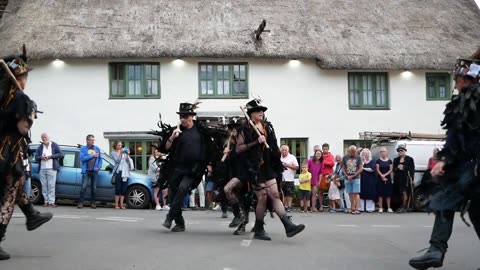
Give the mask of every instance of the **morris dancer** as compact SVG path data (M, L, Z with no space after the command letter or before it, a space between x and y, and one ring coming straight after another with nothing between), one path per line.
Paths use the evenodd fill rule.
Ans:
M278 187L276 178L280 177L284 169L280 160L280 152L275 135L273 127L270 122L264 120L264 112L268 109L261 105L259 99L254 99L246 104L246 113L244 112L248 121L241 127L237 139L236 153L245 161L245 169L240 171L239 179L250 181L257 198L256 217L254 228L255 233L253 238L263 240L271 240L264 228L264 216L266 211L267 197L271 199L273 207L285 227L287 237L292 237L304 230L305 226L303 224L297 225L293 224L285 212L284 206L279 197Z

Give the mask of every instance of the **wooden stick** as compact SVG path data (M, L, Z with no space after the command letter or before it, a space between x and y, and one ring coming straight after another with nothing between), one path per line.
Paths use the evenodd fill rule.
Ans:
M231 133L229 138L227 144L226 148L230 150L230 142L233 136L233 134ZM224 162L226 159L229 153L224 153L223 158L222 156L221 162Z
M16 87L20 90L23 91L23 88L22 88L14 75L8 67L4 60L2 59L0 59L0 64L7 73L11 78Z
M247 120L256 132L258 136L262 136L262 135L249 116L245 110L245 108L241 106L240 107L240 108L244 114ZM265 140L264 144L268 150L270 148L267 142Z

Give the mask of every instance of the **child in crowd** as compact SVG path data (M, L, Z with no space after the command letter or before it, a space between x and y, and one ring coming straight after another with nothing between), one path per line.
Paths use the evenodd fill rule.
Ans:
M336 211L336 204L340 204L340 195L339 191L340 181L341 181L338 175L334 174L332 174L327 177L325 181L330 184L329 185L329 189L328 194L330 208L329 212L331 213L335 213Z
M299 177L300 186L299 187L299 199L303 201L303 207L301 211L302 213L307 211L312 212L312 209L310 208L311 188L311 178L312 178L311 174L308 170L308 165L305 161L302 165L302 171Z

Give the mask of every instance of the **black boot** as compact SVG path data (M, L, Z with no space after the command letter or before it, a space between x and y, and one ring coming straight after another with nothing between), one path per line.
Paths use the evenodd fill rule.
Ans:
M254 232L254 238L257 239L261 240L270 241L271 239L268 235L264 229L264 225L263 220L261 221L255 221Z
M5 237L6 227L8 226L1 224L0 225L0 243L2 242ZM6 260L10 258L10 255L1 248L1 245L0 248L0 260Z
M243 213L243 211L241 211L240 206L237 202L236 204L232 205L232 211L234 215L234 219L232 221L229 225L230 228L234 228L237 227L244 222L245 218L245 216Z
M431 267L438 268L442 266L444 258L445 252L443 252L437 248L431 245L427 252L423 255L418 257L412 258L409 262L410 266L411 266L416 269L423 270L427 269Z
M246 230L246 223L244 222L241 224L240 224L238 228L234 231L233 235L241 235L245 234Z
M280 219L284 225L287 237L292 237L304 230L305 226L305 225L302 224L296 225L290 220L290 218L285 215L280 218Z
M237 235L241 235L245 234L246 230L246 226L249 222L249 214L248 210L243 209L245 210L243 211L245 218L244 217L244 222L241 224L239 226L235 232L232 234ZM252 232L254 232L253 229L252 227Z
M175 221L176 225L170 230L173 232L181 232L185 231L186 227L185 226L185 222L183 216L179 216L181 217L175 218Z
M34 230L43 224L49 221L53 216L52 214L48 212L44 213L40 213L40 212L34 209L33 205L30 202L26 204L20 207L20 208L26 217L26 226L28 231L30 231Z
M171 218L169 214L167 214L166 218L162 225L163 226L168 229L170 229L171 228L173 219Z

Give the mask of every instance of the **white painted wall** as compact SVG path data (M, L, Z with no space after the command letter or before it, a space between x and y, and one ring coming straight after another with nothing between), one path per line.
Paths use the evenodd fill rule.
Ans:
M333 153L343 153L343 139L358 139L358 133L362 131L407 131L437 134L442 132L439 126L445 101L426 101L425 78L425 71L413 71L410 77L403 76L401 71L389 71L390 101L390 110L348 110L348 71L332 71L319 69L312 60L302 60L296 66L287 60L273 60L241 59L249 63L249 95L260 95L268 109L266 115L275 126L278 138L291 137L309 137L309 153L313 145L328 142ZM86 134L91 133L96 136L98 145L106 150L109 142L103 137L103 132L122 131L146 131L156 128L158 113L162 112L163 120L175 125L178 120L177 111L179 102L187 101L191 102L198 98L198 62L211 61L220 61L216 59L188 59L184 61L169 59L135 59L139 61L157 61L161 63L161 99L121 100L109 100L108 58L107 60L65 60L64 64L58 66L49 61L35 61L30 64L36 69L30 73L27 89L28 94L38 103L39 109L45 112L35 123L32 132L33 141L38 142L41 132L48 132L55 141L64 144L85 143ZM201 104L199 111L238 111L238 106L246 103L249 99L207 99ZM221 59L221 61L240 61L237 59ZM121 62L126 59L114 59Z

